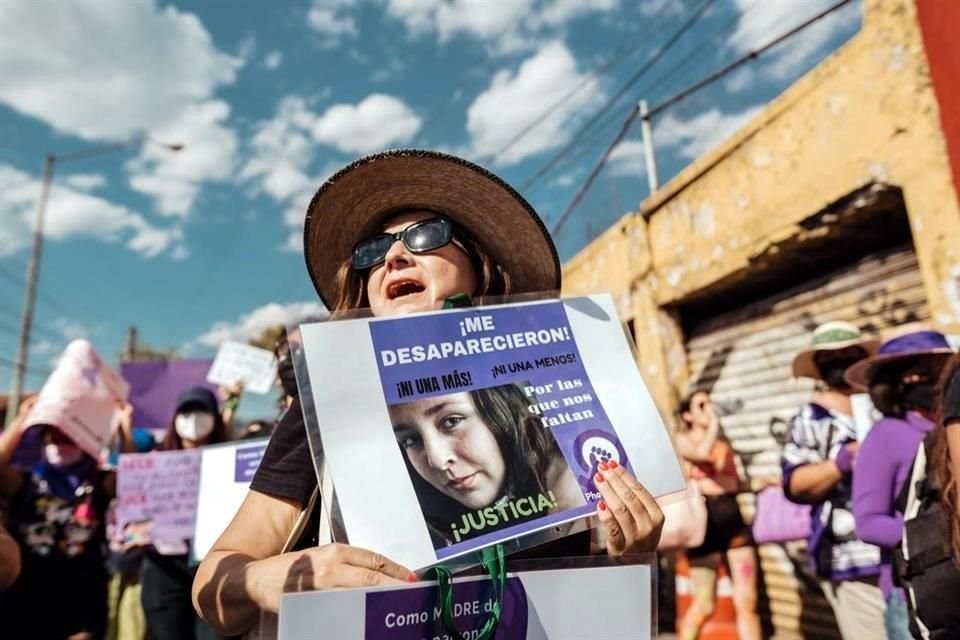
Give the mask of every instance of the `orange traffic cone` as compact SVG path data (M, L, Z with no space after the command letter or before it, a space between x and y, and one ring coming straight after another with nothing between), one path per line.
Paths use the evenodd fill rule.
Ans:
M736 625L736 615L733 600L733 585L725 564L722 560L717 568L717 576L714 612L702 627L698 640L738 640ZM676 559L676 606L677 634L681 632L681 622L693 599L693 588L689 573L689 563L684 553L678 551Z

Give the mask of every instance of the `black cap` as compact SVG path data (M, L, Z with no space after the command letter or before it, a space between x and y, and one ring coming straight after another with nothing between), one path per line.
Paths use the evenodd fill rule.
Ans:
M216 413L220 407L215 394L207 388L198 386L189 388L181 392L177 398L176 409L177 413L187 406L199 406L207 410L212 413Z

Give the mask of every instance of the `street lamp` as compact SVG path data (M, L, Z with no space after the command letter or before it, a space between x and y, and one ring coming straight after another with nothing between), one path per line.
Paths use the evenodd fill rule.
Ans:
M10 424L18 412L24 377L27 366L29 342L34 310L43 242L44 223L46 206L53 177L55 163L86 158L151 143L157 144L173 152L181 151L185 145L162 143L144 135L126 141L87 148L60 155L49 154L45 155L42 184L37 210L37 216L26 280L24 307L22 313L18 347L11 382L6 417L6 425Z

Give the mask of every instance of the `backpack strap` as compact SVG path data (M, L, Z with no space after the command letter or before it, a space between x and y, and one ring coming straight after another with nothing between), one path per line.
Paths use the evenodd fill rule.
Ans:
M905 573L908 580L922 574L929 569L949 559L949 555L945 549L941 548L930 548L911 557L907 560Z

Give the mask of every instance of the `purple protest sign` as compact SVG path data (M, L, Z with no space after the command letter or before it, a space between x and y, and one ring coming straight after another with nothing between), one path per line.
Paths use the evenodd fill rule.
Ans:
M306 430L322 447L322 462L335 483L343 529L351 543L380 553L416 570L502 542L518 550L579 530L583 517L595 514L600 494L594 482L599 464L617 461L657 498L684 488L684 478L669 436L642 380L612 298L600 295L560 301L539 301L383 318L364 318L301 325L302 352L311 384L300 396L313 400L313 410L305 413Z
M240 447L236 449L235 460L235 469L234 478L235 482L250 483L262 459L267 446L267 442L263 442L258 444L246 447Z
M199 483L202 451L198 449L191 450L155 452L140 454L123 454L119 456L117 482L117 525L121 530L129 523L151 523L150 536L153 541L182 542L193 537L197 506L197 495Z
M121 375L130 384L129 401L134 408L134 422L136 426L158 431L166 431L174 413L177 395L185 389L195 386L201 386L216 391L217 386L205 381L213 360L197 359L195 360L178 360L166 362L131 362L121 364Z
M365 624L365 640L419 640L449 637L449 632L444 628L438 603L438 588L433 586L418 588L374 592L366 593ZM455 625L463 637L472 638L482 628L495 601L492 582L487 578L456 583L453 593L452 613ZM528 624L527 595L519 578L511 577L506 580L500 617L493 640L524 640L527 636Z
M600 496L593 479L600 462L614 460L629 468L629 461L584 368L563 303L472 309L457 312L373 321L369 325L383 391L396 437L440 559L592 513Z

